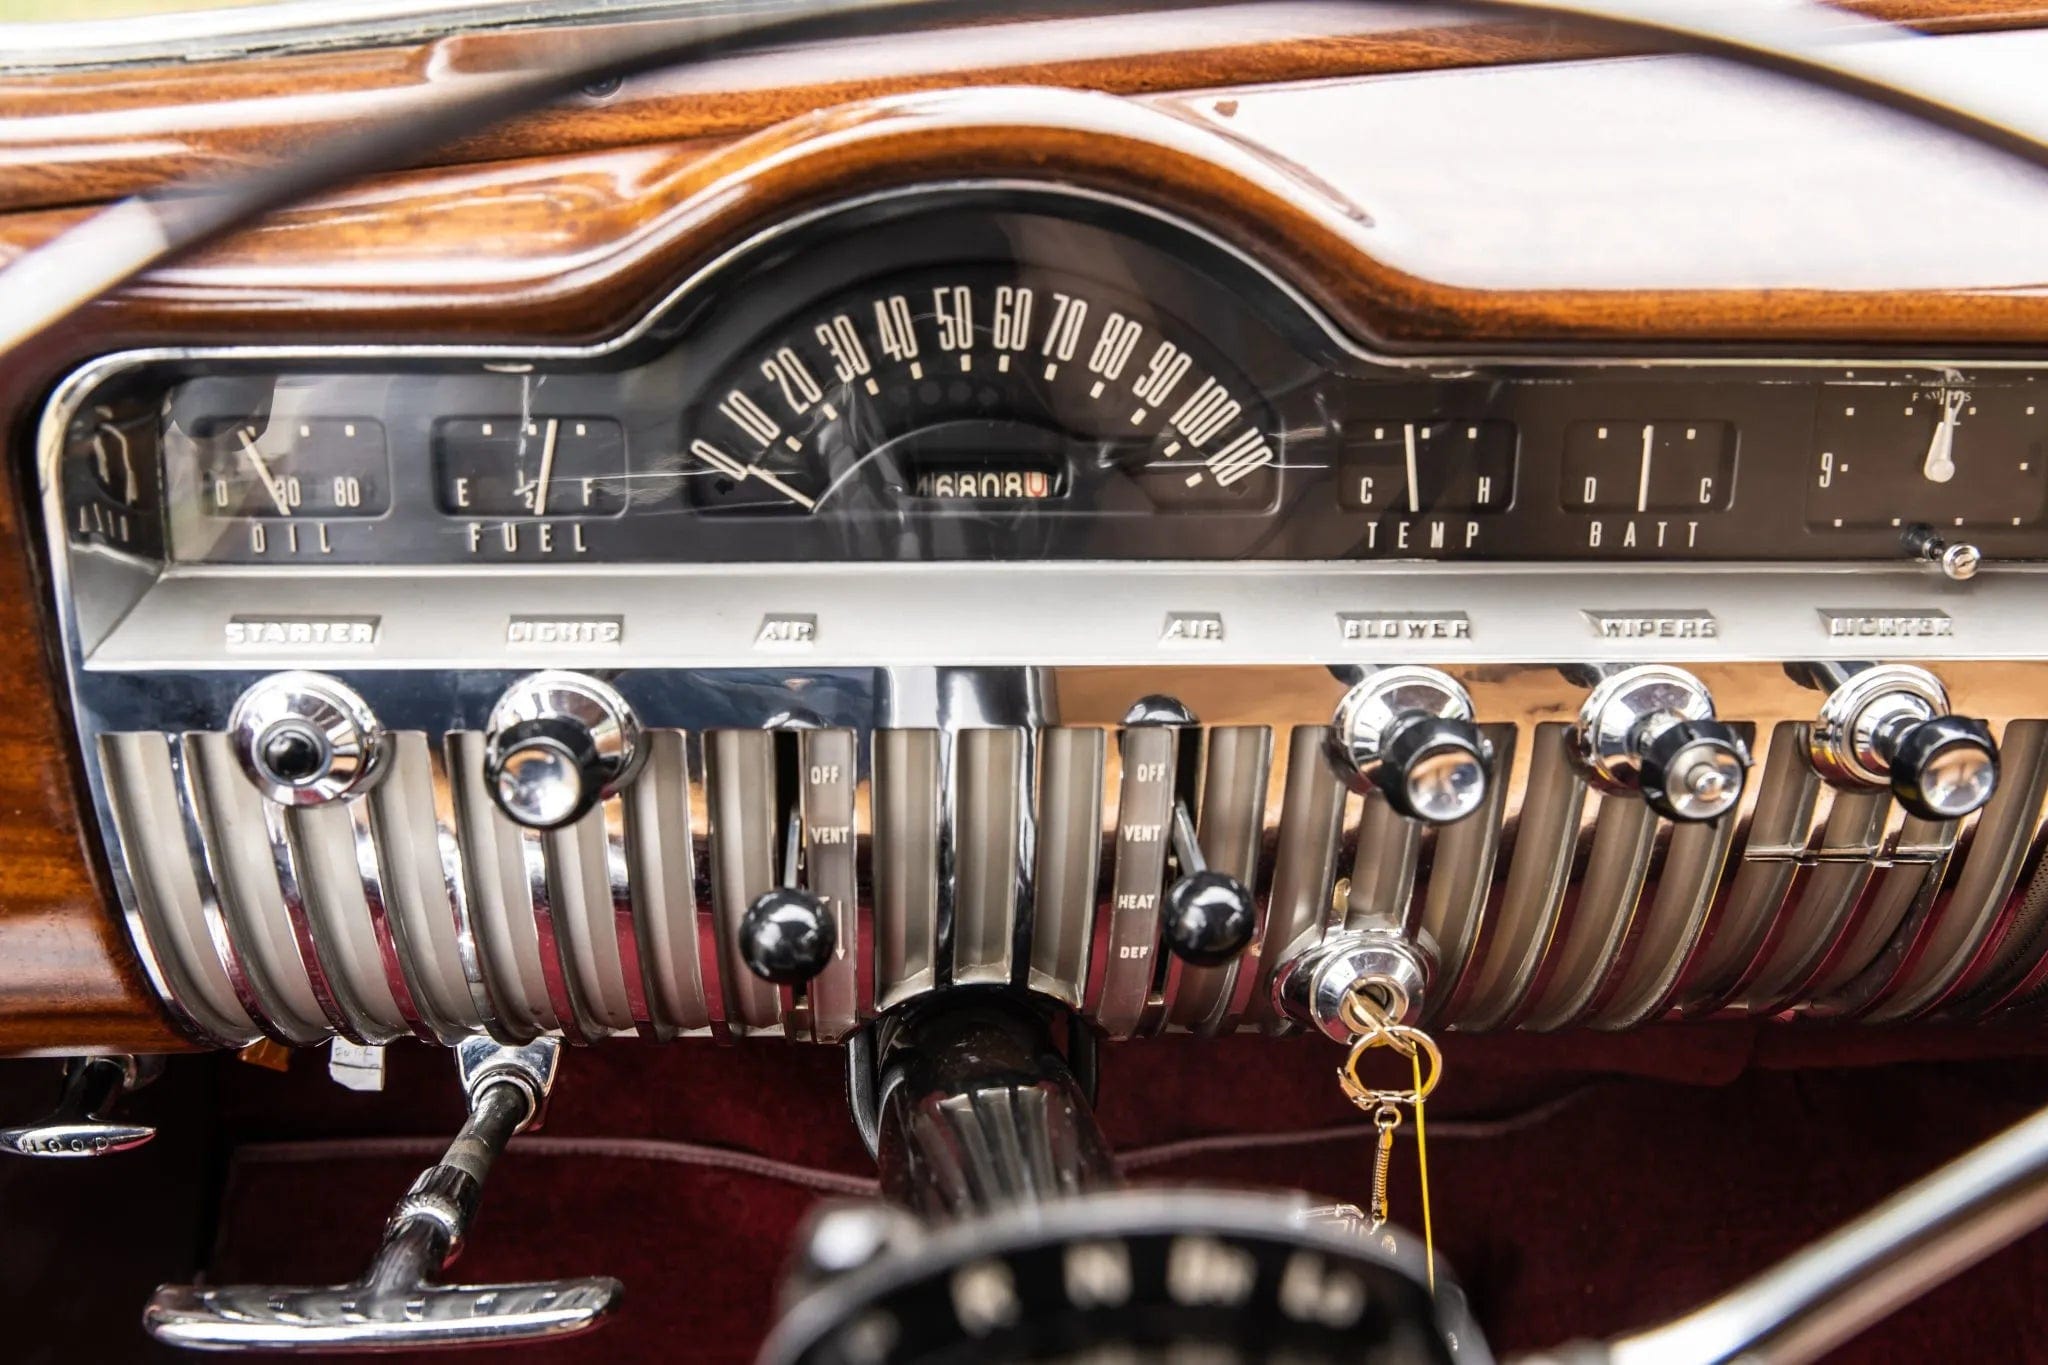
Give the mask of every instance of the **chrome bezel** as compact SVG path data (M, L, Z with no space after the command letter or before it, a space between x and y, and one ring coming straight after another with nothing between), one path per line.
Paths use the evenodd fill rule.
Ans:
M1611 793L1630 794L1641 790L1641 750L1643 721L1666 715L1676 722L1714 719L1714 700L1703 683L1687 671L1655 663L1621 670L1604 677L1583 703L1573 735L1579 757L1595 786Z
M1891 783L1891 764L1877 742L1898 717L1920 722L1949 712L1949 698L1941 682L1923 668L1891 664L1869 667L1853 673L1830 693L1810 730L1809 755L1815 769L1831 782L1848 787L1884 788Z
M226 722L239 764L251 783L268 799L284 806L311 807L348 799L368 790L381 773L385 749L383 728L364 698L338 680L316 672L296 670L264 677L240 695ZM301 725L322 742L326 756L321 770L312 777L295 783L274 773L259 751L263 740L278 726Z

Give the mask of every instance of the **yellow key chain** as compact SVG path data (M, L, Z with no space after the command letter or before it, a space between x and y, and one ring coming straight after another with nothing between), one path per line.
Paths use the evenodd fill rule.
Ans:
M1371 1114L1378 1132L1370 1214L1370 1231L1377 1232L1388 1220L1388 1180L1395 1132L1403 1120L1402 1106L1412 1106L1415 1112L1418 1164L1427 1270L1430 1287L1434 1292L1434 1249L1426 1143L1425 1102L1442 1077L1442 1056L1434 1040L1423 1030L1389 1021L1379 1003L1366 991L1354 988L1344 999L1342 1007L1343 1020L1355 1036L1345 1063L1339 1069L1340 1082L1348 1097L1361 1109ZM1403 1090L1370 1087L1358 1073L1365 1054L1382 1047L1389 1048L1411 1060L1412 1086Z

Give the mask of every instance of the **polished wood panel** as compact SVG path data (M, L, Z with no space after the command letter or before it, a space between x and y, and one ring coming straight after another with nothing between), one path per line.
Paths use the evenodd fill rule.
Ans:
M1211 95L1204 102L1239 128L1188 110L1072 92L1007 88L887 98L824 112L709 151L692 144L402 174L281 216L191 261L159 271L70 330L62 340L71 356L107 349L113 338L309 341L392 339L591 341L615 331L690 272L763 227L822 204L896 187L959 179L1022 178L1107 192L1164 210L1230 241L1303 291L1347 331L1391 350L1470 350L1546 344L1639 348L1648 343L2035 345L2048 339L2048 294L2038 289L2041 200L1997 220L2014 244L2004 257L1932 253L1887 175L1865 191L1896 212L1864 223L1858 251L1814 249L1813 222L1784 201L1776 182L1807 167L1771 163L1770 147L1702 147L1689 166L1707 195L1726 178L1725 213L1742 218L1746 259L1809 258L1808 275L1762 288L1731 283L1694 254L1667 260L1627 222L1601 222L1561 174L1481 202L1436 197L1433 162L1382 194L1347 167L1276 157L1246 135L1262 102L1300 99L1290 90ZM1476 212L1511 224L1525 255L1478 260L1501 284L1428 274L1444 226ZM18 251L78 220L81 210L0 217L0 252ZM1868 160L1923 152L1893 124L1873 122L1868 143L1840 142ZM1476 143L1458 173L1470 183L1503 183L1519 171ZM1311 123L1323 126L1345 107L1345 87L1320 84ZM1554 278L1555 254L1570 250L1584 269L1567 283L1517 288L1514 280ZM1907 284L1929 259L1959 265L1956 284ZM1361 83L1361 94L1427 94L1425 79ZM2001 167L1979 167L1986 192L2006 187ZM1640 150L1624 143L1616 173ZM1393 127L1401 109L1379 108Z
M70 727L60 711L41 594L33 580L30 547L41 539L24 527L16 498L0 498L0 693L7 701L0 709L0 1055L69 1054L91 1051L161 1051L190 1046L169 1024L144 982L106 889L99 881L100 858L88 845Z
M960 86L1043 85L1134 95L1628 53L1629 45L1571 35L1537 22L1418 23L1415 10L1385 15L1313 4L1226 7L1116 19L996 23L848 48L813 46L634 78L615 92L536 112L457 144L424 152L418 165L448 165L745 135L826 107L890 95ZM303 151L341 128L399 110L422 95L458 93L473 78L553 63L578 44L614 41L638 24L457 34L432 41L357 51L14 75L0 85L0 211L100 202L186 177L224 172ZM1844 6L1929 32L1964 32L2048 25L2048 5L2037 0L1857 0Z

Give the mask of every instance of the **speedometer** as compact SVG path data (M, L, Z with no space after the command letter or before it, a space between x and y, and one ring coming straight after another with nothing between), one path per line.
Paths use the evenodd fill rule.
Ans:
M1277 454L1271 414L1251 382L1190 328L1144 298L1084 275L1011 263L928 268L893 274L840 293L755 340L685 415L683 498L705 511L804 514L895 509L1162 511L1258 510L1275 500Z

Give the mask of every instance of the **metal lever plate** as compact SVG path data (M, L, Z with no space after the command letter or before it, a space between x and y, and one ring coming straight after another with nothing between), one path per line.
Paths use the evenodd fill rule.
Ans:
M157 1135L153 1127L88 1119L53 1118L49 1121L0 1129L0 1151L23 1156L46 1158L98 1157L126 1151L148 1144Z
M253 1285L215 1287L171 1286L158 1290L144 1310L144 1327L155 1339L185 1349L228 1351L266 1350L293 1353L365 1353L487 1345L539 1340L584 1331L611 1309L623 1292L620 1282L607 1276L566 1280L477 1286L452 1286L393 1292L358 1285L317 1288Z

